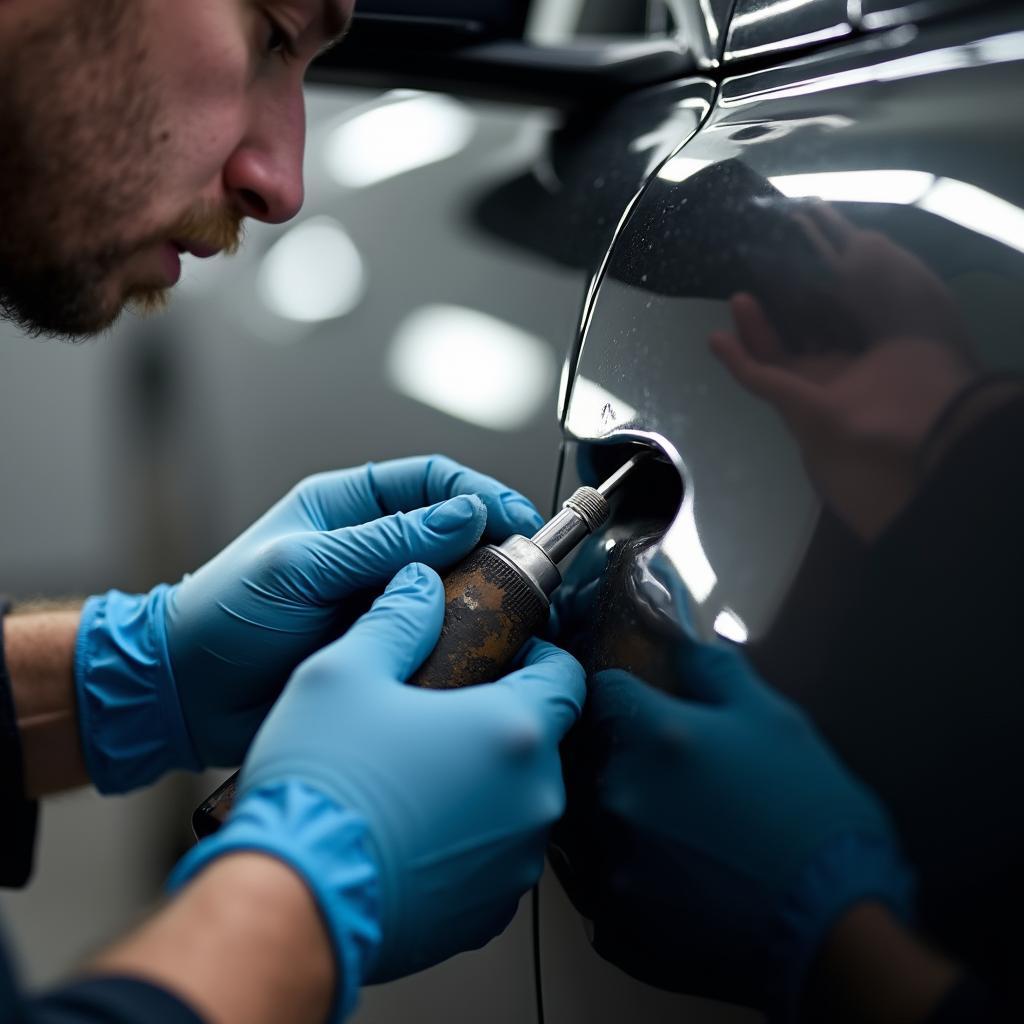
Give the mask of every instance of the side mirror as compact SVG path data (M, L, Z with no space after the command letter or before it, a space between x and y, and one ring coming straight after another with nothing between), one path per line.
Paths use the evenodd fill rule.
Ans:
M539 46L523 39L530 10L530 0L359 0L349 39L312 65L311 81L378 88L416 88L496 100L568 108L603 102L638 88L676 79L697 70L694 57L671 38L593 37L558 46Z

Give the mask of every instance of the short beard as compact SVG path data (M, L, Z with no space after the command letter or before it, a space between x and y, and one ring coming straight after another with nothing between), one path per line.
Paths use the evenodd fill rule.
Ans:
M0 218L0 315L31 335L50 334L71 340L106 329L117 319L123 303L110 297L110 281L138 246L123 241L130 224L156 186L166 134L161 132L155 93L145 76L146 59L139 6L132 0L105 0L101 3L66 0L42 28L27 28L0 49L0 63L5 69L0 88Z
M137 285L124 296L113 316L99 303L98 298L110 273L138 252L173 239L183 244L191 243L233 256L241 246L244 236L242 217L236 211L208 202L198 202L178 220L129 248L97 251L65 265L53 265L34 273L22 267L11 285L7 283L7 265L0 259L0 317L9 320L30 336L47 335L74 343L108 328L116 321L125 303L137 314L146 317L164 312L170 304L171 290L165 287ZM8 303L7 295L17 295L17 306Z
M117 319L99 302L106 276L99 261L85 258L60 266L53 264L34 270L27 267L13 268L4 251L0 264L0 316L32 338L45 334L68 341L76 341L109 328Z

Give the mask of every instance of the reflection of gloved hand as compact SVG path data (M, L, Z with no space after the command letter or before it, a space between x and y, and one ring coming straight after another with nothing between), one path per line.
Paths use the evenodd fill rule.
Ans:
M771 404L783 418L801 449L810 477L837 514L865 540L874 540L908 503L921 483L920 449L944 409L976 374L965 326L951 292L920 259L877 232L859 229L826 203L810 203L792 215L835 282L830 294L834 321L856 331L863 344L852 353L835 338L820 336L811 352L795 350L794 340L780 333L760 300L742 292L730 300L736 331L715 331L711 347L742 387Z
M598 770L597 797L602 817L602 890L595 903L595 944L599 951L633 973L656 984L765 1007L784 1019L797 1003L807 967L830 926L855 902L878 899L905 918L909 912L910 877L900 858L886 813L872 794L850 776L799 710L767 688L736 650L686 642L681 654L681 684L699 700L684 700L667 695L616 669L599 675L593 685L586 719L605 761Z
M557 744L579 714L585 691L581 668L568 654L536 640L528 649L524 667L496 683L459 690L424 690L402 685L436 644L444 613L444 591L436 572L413 564L400 572L381 599L342 639L308 660L295 674L255 740L242 772L238 808L221 831L195 849L174 880L180 883L216 855L239 848L264 850L294 865L310 886L322 909L338 954L347 1006L362 980L382 981L426 967L460 951L480 946L508 925L520 897L541 875L548 826L562 814L564 799Z
M402 566L416 559L440 568L451 564L474 548L485 525L492 539L535 530L542 520L526 499L495 481L440 457L402 460L311 477L299 485L212 561L173 587L160 586L140 597L114 592L89 600L83 612L75 663L83 744L91 778L103 792L123 791L147 783L168 769L239 764L255 732L294 666L349 625L355 614L348 599L356 592L381 585Z

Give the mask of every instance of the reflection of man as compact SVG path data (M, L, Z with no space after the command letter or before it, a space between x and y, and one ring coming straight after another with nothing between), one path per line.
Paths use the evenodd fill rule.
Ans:
M4 1021L291 1022L342 1019L363 982L397 977L483 943L503 928L541 869L546 830L564 802L556 747L584 698L579 665L549 644L533 643L518 671L492 686L437 694L402 685L435 644L443 616L443 589L435 570L462 558L482 537L533 531L541 521L527 500L488 478L436 457L400 461L306 479L218 557L179 583L136 596L111 591L71 611L8 615L4 623L0 701L0 881L18 884L29 874L37 797L91 781L104 792L125 792L172 770L245 762L236 811L217 835L196 848L174 873L174 900L135 933L94 961L75 984L38 1000L24 1001L0 955L0 1016ZM0 310L23 328L75 337L108 327L128 300L158 305L179 276L181 251L204 255L236 246L244 217L279 223L296 215L302 203L303 73L315 54L336 37L350 14L351 0L32 0L0 2L0 222ZM352 598L387 588L367 614L357 619Z
M913 884L887 811L826 746L804 714L764 684L738 650L683 640L675 654L680 697L661 692L620 670L601 671L593 681L583 724L597 758L597 843L587 853L601 864L590 900L597 949L633 974L657 984L761 1006L779 1020L942 1022L1018 1020L1021 1016L962 965L914 935ZM915 258L876 232L861 231L823 203L803 207L794 217L830 272L834 310L861 345L792 345L754 295L740 292L731 301L736 333L716 332L711 346L740 384L775 407L799 444L810 476L833 511L865 541L876 543L910 507L927 481L956 463L938 498L924 503L946 532L918 523L926 556L935 568L972 560L973 548L947 558L977 526L957 514L1002 497L988 482L980 495L970 489L970 463L980 460L963 445L1016 401L1016 437L1021 429L1020 382L1007 375L979 375L972 365L960 316L944 285ZM917 571L911 592L935 629L964 629L960 645L938 643L948 660L964 649L978 677L959 679L963 704L996 698L988 672L1012 675L1017 631L1002 649L984 628L975 631L952 609L967 574L947 573L937 594L922 593L931 580L903 545L897 555L903 575ZM1005 754L981 749L980 734L960 744L948 736L948 752L970 750L976 762L955 767L987 828L973 838L994 872L993 835L1019 841L1020 815L997 800L1002 787L1015 795L1017 767L1009 779L985 777ZM999 954L971 964L980 974L1004 977L1017 937L1007 935L997 951L988 932L963 945ZM933 716L941 685L928 677L907 726L924 732L941 727ZM947 886L985 892L969 862L957 864ZM956 796L950 792L945 830L951 849L963 844ZM1007 557L1005 533L980 542L984 559ZM914 632L920 613L896 600L897 628ZM874 708L880 726L911 690ZM1013 714L1018 698L983 707L982 715ZM994 910L973 908L973 918L993 930ZM908 655L920 668L932 657L919 648ZM1020 486L1015 485L1009 516L1020 510ZM685 595L675 594L681 620L687 620ZM902 746L907 762L915 756L909 735Z

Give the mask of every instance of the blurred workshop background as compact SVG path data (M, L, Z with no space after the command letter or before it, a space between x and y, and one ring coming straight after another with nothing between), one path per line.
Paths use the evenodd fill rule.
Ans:
M307 473L417 453L442 452L506 480L547 511L553 496L559 438L555 410L559 376L586 288L582 273L530 256L476 225L471 211L483 195L542 164L553 113L467 102L437 95L309 87L308 201L299 220L281 227L251 226L244 249L235 259L190 260L169 312L150 320L127 315L108 336L78 346L26 338L0 323L0 399L5 413L0 475L6 486L0 541L2 589L16 600L81 596L113 587L137 592L201 565ZM45 803L34 881L26 891L0 895L0 911L29 982L51 983L159 901L166 872L188 844L190 811L222 776L176 777L130 797L102 799L84 790ZM522 914L500 943L421 976L374 992L366 999L358 1020L478 1020L481 1006L504 1007L509 1019L521 1019L533 1007L529 922ZM575 0L553 0L535 10L534 34L554 39L578 29L585 5Z

